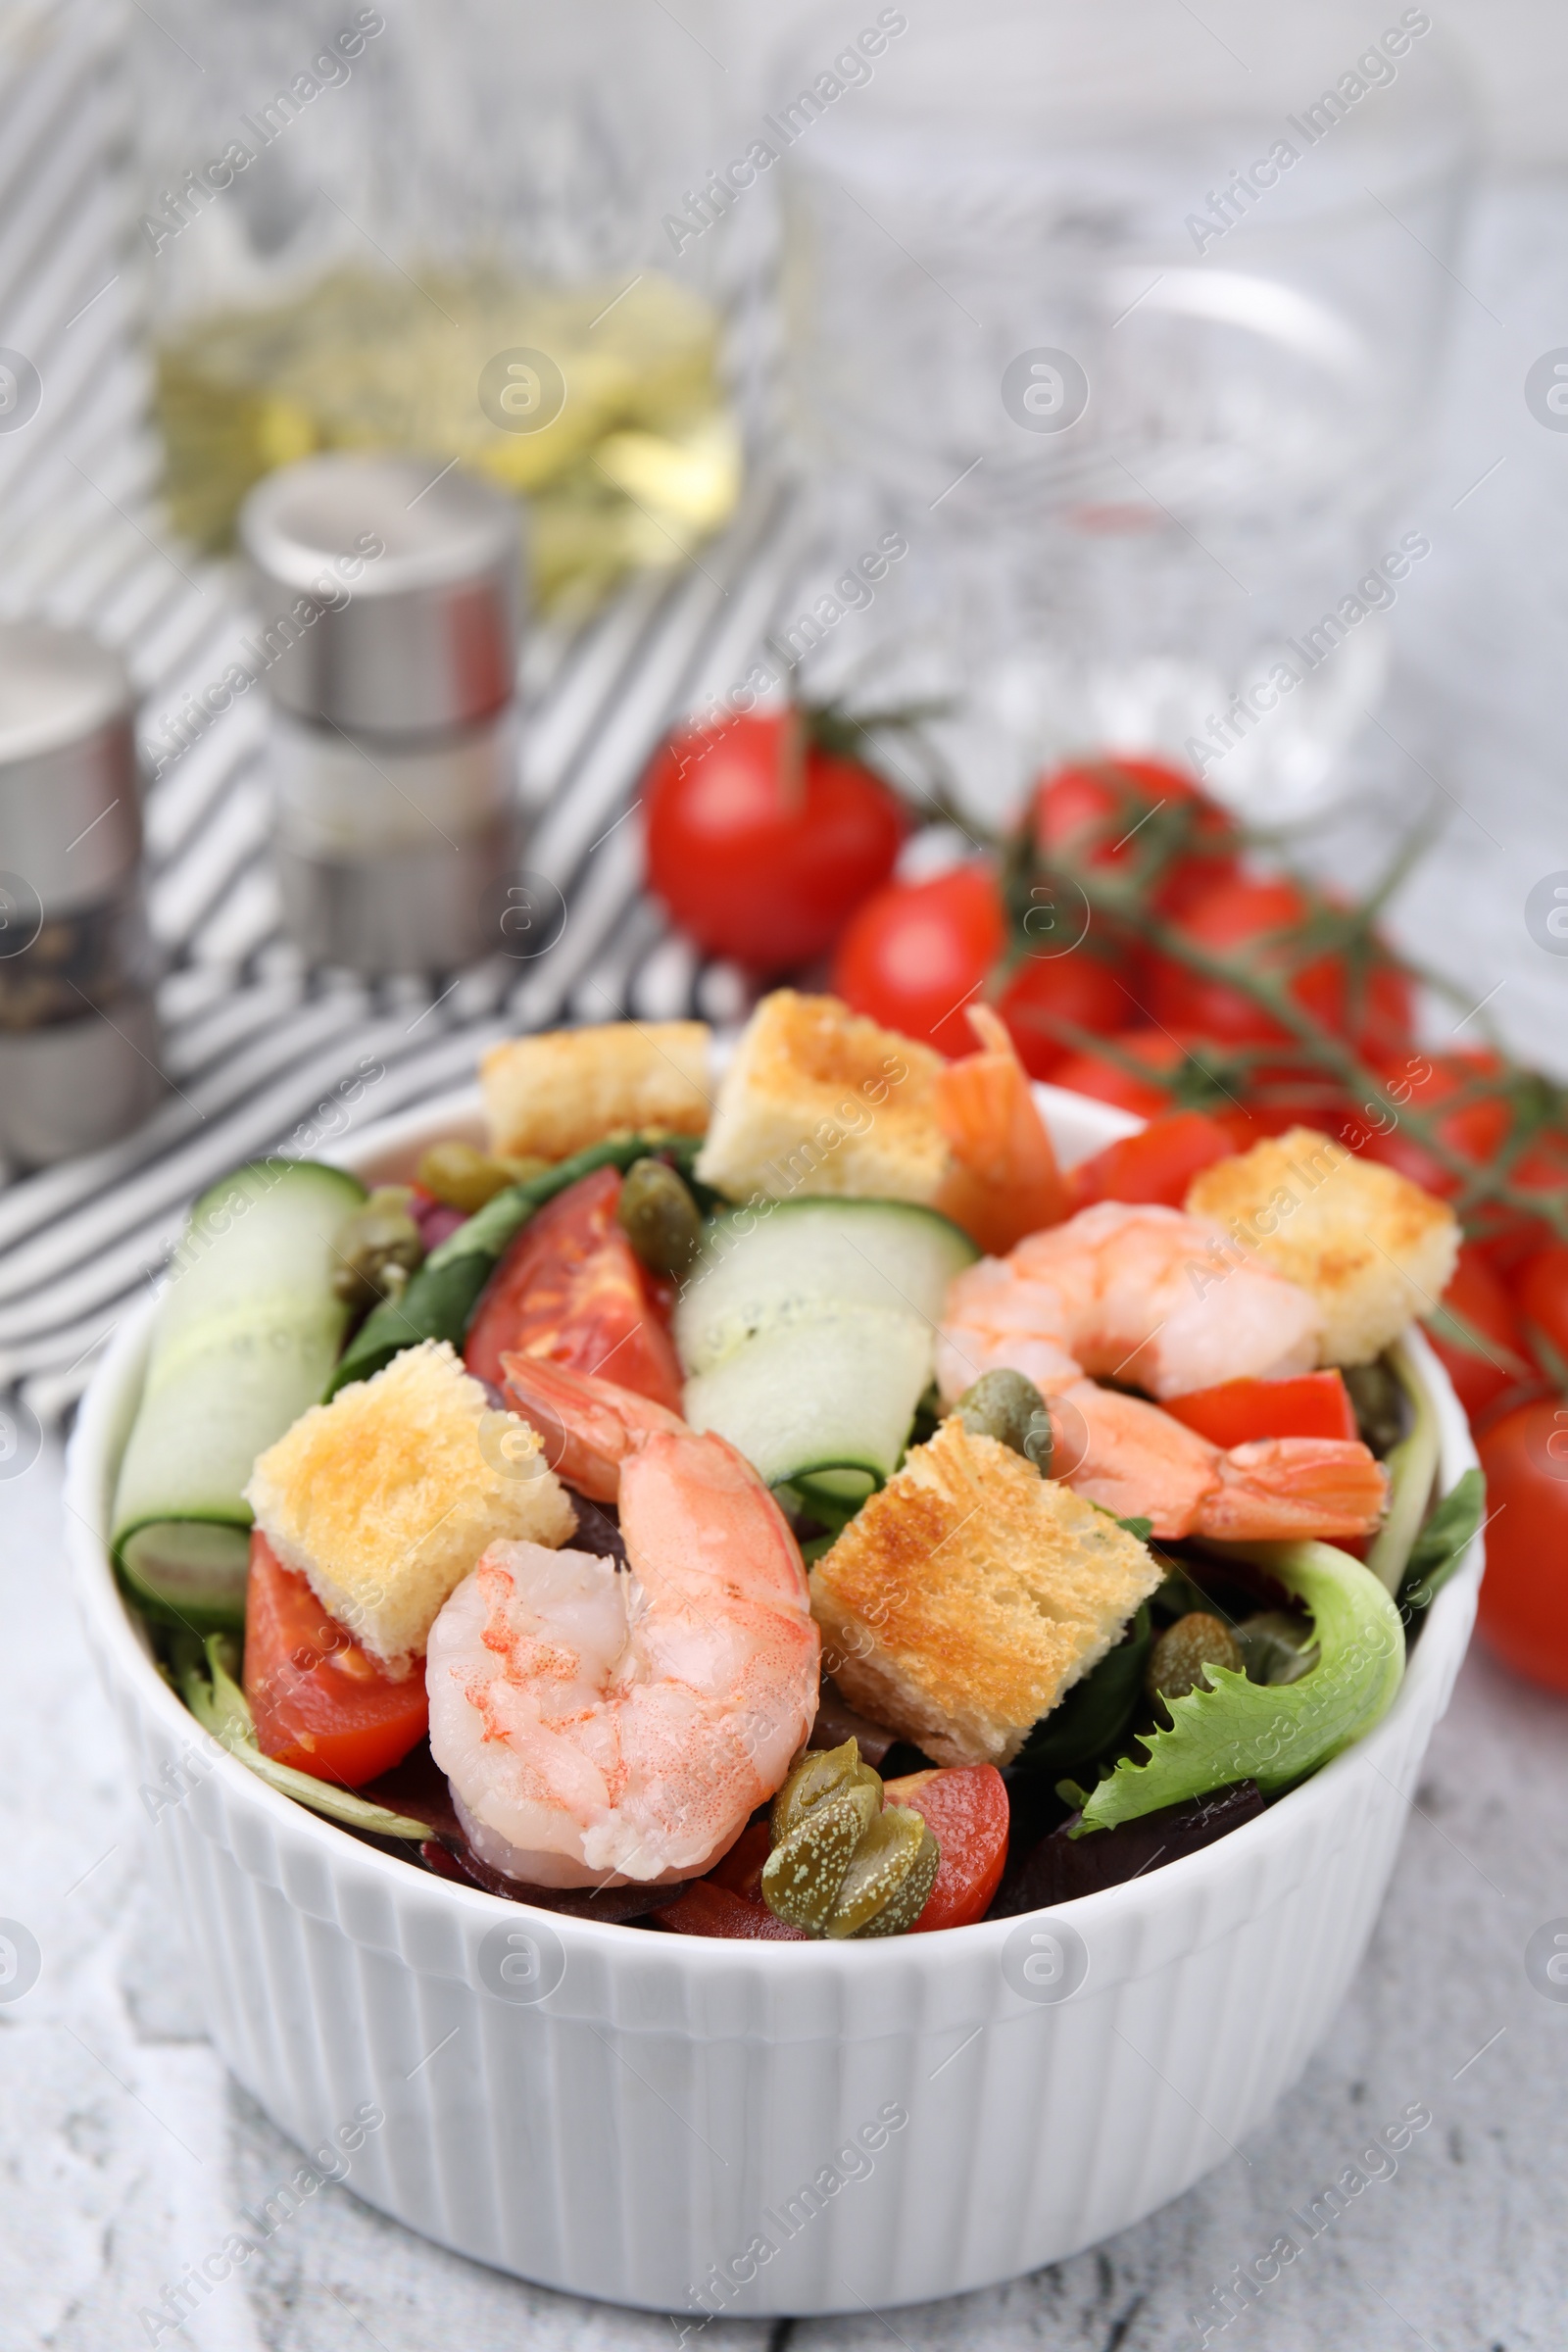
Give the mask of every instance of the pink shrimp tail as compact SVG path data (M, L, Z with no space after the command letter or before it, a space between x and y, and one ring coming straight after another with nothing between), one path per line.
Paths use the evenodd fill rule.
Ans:
M1194 1534L1234 1541L1355 1538L1377 1528L1386 1506L1388 1475L1361 1442L1297 1438L1269 1439L1221 1450L1148 1400L1080 1380L1052 1395L1050 1401L1058 1451L1055 1472L1076 1492L1122 1516L1148 1516L1156 1538L1175 1541Z
M935 1111L956 1160L934 1202L992 1255L1003 1255L1025 1236L1059 1221L1066 1211L1066 1195L1052 1142L1034 1099L1030 1083L1003 1022L990 1005L970 1005L969 1021L982 1049L948 1065L936 1077Z
M1232 1447L1218 1460L1218 1484L1201 1498L1193 1532L1218 1540L1241 1541L1287 1539L1298 1535L1327 1540L1361 1537L1375 1531L1385 1512L1389 1484L1388 1472L1359 1441L1284 1438L1258 1441Z
M547 1462L564 1481L594 1501L612 1502L618 1497L622 1463L659 1432L686 1434L686 1424L676 1415L647 1397L603 1379L547 1360L517 1353L503 1354L504 1393L510 1405L542 1436Z

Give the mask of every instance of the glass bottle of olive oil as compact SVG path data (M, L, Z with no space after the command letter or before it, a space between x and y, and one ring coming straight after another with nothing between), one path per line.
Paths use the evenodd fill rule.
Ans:
M322 449L396 449L472 467L521 494L536 599L555 612L584 611L629 569L676 564L731 515L741 487L741 440L726 375L726 221L699 197L722 133L718 60L684 21L635 0L386 0L357 10L342 0L228 0L219 19L198 0L169 0L132 33L141 101L141 246L146 262L167 499L174 524L206 549L226 548L243 495L270 468Z

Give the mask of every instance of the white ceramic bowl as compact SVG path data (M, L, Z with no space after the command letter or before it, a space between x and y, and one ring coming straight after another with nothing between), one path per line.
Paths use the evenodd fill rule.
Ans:
M205 1738L159 1675L112 1579L105 1544L111 1493L146 1357L151 1306L123 1327L86 1396L69 1459L70 1544L88 1642L122 1721L172 1916L182 1920L217 2045L238 2080L302 2149L359 2133L355 2110L385 2111L350 2159L349 2184L368 2201L453 2249L546 2285L687 2316L824 2313L923 2301L1018 2275L1104 2238L1182 2191L1253 2132L1301 2072L1359 1965L1388 1880L1422 1759L1468 1642L1481 1567L1480 1544L1435 1603L1395 1706L1370 1736L1250 1824L1195 1855L1047 1914L887 1942L799 1945L689 1939L527 1910L408 1867L277 1795ZM478 1130L474 1096L366 1132L349 1156L368 1175L396 1175L435 1134ZM1068 1161L1137 1124L1085 1100L1044 1088L1040 1096ZM1463 1417L1435 1359L1421 1355L1442 1421L1444 1487L1475 1459Z

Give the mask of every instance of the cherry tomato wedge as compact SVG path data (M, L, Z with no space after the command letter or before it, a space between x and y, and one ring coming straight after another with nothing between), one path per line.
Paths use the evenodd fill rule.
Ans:
M1568 1403L1544 1397L1523 1405L1501 1418L1477 1441L1486 1479L1489 1519L1486 1538L1487 1565L1479 1605L1479 1629L1492 1651L1523 1678L1568 1693Z
M963 1007L976 996L1004 949L1005 925L999 884L989 866L969 861L922 883L893 883L870 899L853 916L839 944L833 967L832 989L856 1010L956 1057L971 1054L975 1044Z
M1155 1119L1136 1134L1113 1143L1067 1172L1070 1208L1074 1211L1102 1200L1183 1206L1189 1185L1201 1170L1237 1152L1237 1143L1221 1123L1198 1111L1176 1111Z
M938 1840L942 1855L933 1890L910 1933L921 1933L972 1924L983 1917L996 1892L1006 1861L1009 1825L1009 1804L1004 1781L993 1766L932 1769L885 1782L885 1801L908 1805L919 1813Z
M398 1763L426 1733L429 1713L421 1663L397 1680L323 1609L305 1576L285 1568L259 1530L252 1534L247 1595L243 1681L263 1752L279 1762L336 1785L359 1788Z
M1360 1436L1353 1408L1344 1378L1336 1369L1275 1379L1242 1378L1161 1400L1163 1410L1212 1444L1225 1448L1269 1438L1314 1438L1353 1441Z
M515 1350L604 1377L679 1412L683 1379L653 1282L614 1217L623 1180L617 1169L602 1168L579 1180L544 1206L520 1232L499 1263L478 1301L464 1349L468 1371L499 1386L503 1382L502 1355Z

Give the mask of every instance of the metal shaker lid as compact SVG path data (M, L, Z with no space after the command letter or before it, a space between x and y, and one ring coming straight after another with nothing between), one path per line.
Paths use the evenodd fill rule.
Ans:
M270 692L296 715L363 734L421 735L477 722L504 707L514 691L522 517L514 501L476 477L434 459L332 452L269 475L248 495L238 526L264 623L257 643Z
M0 622L0 875L22 881L47 913L65 912L103 900L136 870L140 858L141 835L133 731L134 697L127 671L119 657L85 633L35 621Z

